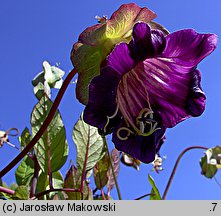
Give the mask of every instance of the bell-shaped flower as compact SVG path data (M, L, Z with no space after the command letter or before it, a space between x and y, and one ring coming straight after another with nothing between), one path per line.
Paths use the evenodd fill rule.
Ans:
M188 29L182 30L166 35L162 31L152 29L149 25L144 22L139 22L134 25L132 35L131 41L128 43L123 42L117 45L107 58L107 65L102 69L100 74L92 79L89 88L89 100L84 112L84 120L89 124L99 128L100 133L105 135L113 132L112 140L118 150L122 151L143 162L148 163L154 161L155 157L163 143L165 130L192 116L195 117L201 115L205 108L206 97L201 87L201 77L197 65L216 48L217 36L213 34L200 34L192 29Z

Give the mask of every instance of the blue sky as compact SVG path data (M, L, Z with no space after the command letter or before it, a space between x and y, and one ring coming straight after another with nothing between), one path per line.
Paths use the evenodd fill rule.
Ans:
M25 126L30 127L30 114L37 101L34 96L31 82L35 75L42 70L42 63L45 59L53 65L59 61L61 67L66 73L72 69L70 58L70 52L73 44L77 39L79 34L87 27L96 23L95 16L110 15L123 4L131 1L103 1L99 0L87 1L76 1L70 0L62 1L40 0L36 1L24 0L17 1L7 0L0 0L0 55L1 83L0 88L1 96L0 129L5 130L11 127L17 127L21 132ZM163 165L164 171L159 174L152 173L150 165L141 165L139 172L122 165L119 178L120 188L124 199L133 199L150 191L150 186L147 180L148 172L153 176L161 192L163 192L176 159L181 151L185 148L194 145L200 145L209 147L221 145L221 134L220 129L221 111L221 76L220 45L213 54L200 63L199 68L202 74L202 86L207 96L207 108L201 117L188 119L172 129L168 129L166 135L167 139L160 154L168 156ZM209 32L215 33L220 37L221 33L220 14L221 2L217 0L186 0L185 2L173 0L148 0L132 1L143 7L148 7L158 15L156 21L163 25L171 32L186 28L193 28L199 32L205 33ZM212 180L207 179L200 174L199 160L203 154L203 150L194 150L183 157L168 195L167 199L221 199L221 188ZM73 142L71 138L72 128L84 107L75 99L75 84L71 84L68 89L59 108L65 124L70 148L69 158L63 172L67 169L70 159L76 158ZM16 156L17 150L5 145L0 151L1 162L0 170ZM14 181L14 168L10 173L4 176L3 180L9 184ZM216 178L221 182L221 174L220 170ZM16 138L11 138L11 142L18 144ZM113 196L117 198L114 190Z

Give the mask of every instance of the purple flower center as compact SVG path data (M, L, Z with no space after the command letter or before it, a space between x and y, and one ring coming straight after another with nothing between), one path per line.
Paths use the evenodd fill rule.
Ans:
M127 127L122 127L118 129L117 134L118 138L122 140L126 140L129 136L133 134L135 135L148 136L155 132L156 130L161 128L157 128L157 123L153 116L154 112L152 108L149 100L148 91L147 87L137 72L135 68L140 66L139 65L124 75L123 76L120 81L117 88L117 94L116 101L118 110L119 109L123 116ZM126 131L127 133L125 137L122 137L121 132Z

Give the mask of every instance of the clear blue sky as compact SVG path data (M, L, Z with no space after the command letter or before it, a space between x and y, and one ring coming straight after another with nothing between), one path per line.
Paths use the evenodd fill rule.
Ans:
M97 0L78 1L68 0L64 1L40 0L36 1L24 0L17 1L7 0L0 0L0 66L1 82L0 87L1 97L0 120L0 129L5 130L10 127L17 127L21 132L25 126L30 127L30 114L36 102L31 82L34 76L42 70L42 62L46 60L53 64L60 62L60 67L67 72L73 68L70 59L70 52L73 44L77 39L79 34L87 27L96 23L95 15L111 15L122 4L130 1L111 0L105 1ZM168 129L166 134L167 138L166 142L162 148L161 154L168 156L163 166L165 170L159 174L151 173L155 180L161 192L163 192L178 154L185 148L192 145L201 145L210 147L221 144L221 128L220 124L221 118L221 74L220 46L198 66L202 75L202 85L207 97L207 103L206 110L200 118L192 118L181 123L172 129ZM157 13L158 17L155 21L159 22L171 32L185 28L193 28L199 32L207 32L216 33L220 39L221 34L220 13L221 4L220 0L187 0L183 1L171 0L137 0L133 2L141 6L145 6ZM221 188L212 180L207 179L200 174L199 158L204 154L202 150L194 150L185 155L181 162L168 195L167 199L221 199ZM122 193L123 199L132 199L149 192L150 187L146 177L151 169L151 165L141 165L139 172L122 165L119 178L119 182ZM63 171L67 169L70 158L75 159L74 145L71 136L72 128L84 107L75 99L75 85L71 84L67 91L60 106L61 111L66 128L70 150L68 161ZM0 170L16 156L17 150L5 145L0 151ZM14 181L14 169L2 179L9 184ZM221 183L221 170L216 177ZM17 140L12 138L11 142L18 144Z

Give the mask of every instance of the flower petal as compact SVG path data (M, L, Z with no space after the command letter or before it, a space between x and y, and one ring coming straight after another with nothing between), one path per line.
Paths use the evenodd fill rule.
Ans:
M129 45L132 55L133 58L138 61L141 61L149 57L153 57L157 55L161 54L165 46L166 41L165 40L164 33L158 30L151 30L149 26L145 22L141 22L136 24L135 25L133 29L133 38Z
M87 105L84 111L84 121L89 124L93 126L100 128L98 129L103 129L107 123L108 117L112 116L117 111L116 98L116 92L118 83L120 79L118 74L111 68L107 67L102 70L102 71L100 75L94 78L91 82L89 92L89 100Z
M187 110L190 115L196 117L201 115L205 109L206 97L203 91L202 90L200 82L201 82L201 76L199 71L198 70L194 70L193 73L192 85L189 91L188 100Z
M130 51L127 44L125 43L120 43L122 44L118 44L108 57L108 66L109 66L115 70L118 74L122 76L123 75L133 68L135 65L135 61L131 58Z
M122 121L118 128L115 128L115 129L113 133L112 140L118 150L124 152L137 159L145 163L149 163L151 162L155 159L155 155L159 149L157 151L156 148L159 144L160 143L162 138L164 137L165 129L160 129L155 131L152 135L148 136L135 136L131 135L127 140L123 140L119 139L117 131L120 130L118 129L125 126L125 125Z
M196 116L201 115L205 108L205 95L201 89L199 72L194 69L175 64L172 59L161 58L151 58L137 64L135 68L130 71L123 77L123 81L118 84L117 99L119 106L119 108L123 115L127 120L130 125L134 125L137 117L142 109L148 108L153 111L156 115L161 117L162 125L166 128L173 127L180 122L192 116Z
M195 31L191 29L186 29L188 30L181 30L168 35L166 38L166 47L162 54L162 57L171 58L173 58L174 62L180 65L186 66L189 67L193 67L197 65L201 60L207 56L216 48L217 42L217 36L213 34L200 34Z

